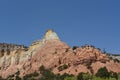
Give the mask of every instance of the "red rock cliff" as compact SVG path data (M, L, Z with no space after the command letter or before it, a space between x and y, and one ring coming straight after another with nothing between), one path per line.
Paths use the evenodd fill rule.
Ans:
M5 78L12 74L17 73L15 72L20 71L20 75L21 77L25 75L33 72L38 70L41 65L43 65L47 68L51 68L54 73L58 73L62 74L65 73L72 74L76 75L81 72L90 73L96 73L99 68L106 66L109 71L118 72L120 72L120 63L114 62L114 61L109 59L109 57L105 54L104 54L98 49L93 46L86 45L75 49L70 48L68 45L60 40L56 33L51 30L48 30L45 35L45 37L41 40L35 41L27 50L25 49L16 49L12 51L11 51L9 55L4 55L0 57L0 76L4 77ZM59 67L64 65L67 65L67 68L65 69L60 70ZM4 54L6 54L5 52Z

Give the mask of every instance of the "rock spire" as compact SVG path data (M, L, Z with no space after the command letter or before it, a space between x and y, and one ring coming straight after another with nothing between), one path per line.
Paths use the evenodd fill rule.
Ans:
M58 39L59 41L59 37L58 36L52 29L48 29L45 34L45 38L44 36L45 40Z

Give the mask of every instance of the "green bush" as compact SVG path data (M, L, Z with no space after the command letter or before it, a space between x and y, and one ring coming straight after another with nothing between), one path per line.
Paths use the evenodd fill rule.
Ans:
M87 73L88 74L83 74L83 78L84 80L88 80L92 79L92 75L91 75Z
M92 79L92 75L91 75L87 73L79 73L77 77L77 80L91 80Z
M69 65L64 64L64 65L58 67L58 70L61 71L65 70L65 69L69 68Z
M94 76L92 80L117 80L114 78L102 78Z
M77 80L77 78L75 77L65 77L64 80Z
M73 49L74 50L80 47L76 46L73 46L72 50Z
M33 74L34 77L38 77L39 75L40 74L35 71Z
M74 75L69 75L71 74L64 73L64 74L60 76L61 80L63 80L67 77L74 77Z
M83 80L83 73L79 73L77 77L77 80Z
M50 71L52 70L46 69L43 67L45 66L41 66L39 69L42 76L39 80L59 80L59 75L56 75L52 72Z
M118 80L120 80L120 72L118 75Z
M97 77L105 78L109 78L109 73L106 67L102 67L104 68L100 68L96 74Z
M18 76L17 75L15 79L18 80L23 80Z
M118 80L118 74L114 72L110 71L112 72L109 72L109 76L112 78L116 78L114 79Z
M34 73L28 74L22 78L24 79L22 80L30 80L34 78L34 77L38 77L39 75L39 73L35 72Z
M14 74L19 75L20 75L20 71L18 71Z
M41 72L45 71L45 67L42 65L39 69L40 73Z

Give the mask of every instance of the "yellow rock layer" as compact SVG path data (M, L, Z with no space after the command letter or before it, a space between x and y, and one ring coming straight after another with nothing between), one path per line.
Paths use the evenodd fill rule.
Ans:
M50 36L48 35L50 35L54 32L50 29L48 30L47 31L45 35L46 38Z

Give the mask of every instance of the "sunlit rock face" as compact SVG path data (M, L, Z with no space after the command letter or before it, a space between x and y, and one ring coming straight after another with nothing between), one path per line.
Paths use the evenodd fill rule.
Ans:
M35 41L36 42L33 42L29 48L29 51L36 51L36 49L41 47L43 45L48 41L56 40L60 40L57 34L51 29L47 30L45 34L43 39Z
M49 29L49 31L48 29L45 35L45 40L58 39L59 41L59 37L58 36L53 30Z
M47 41L58 40L59 42L59 37L57 35L53 30L49 29L50 30L47 30L44 36L44 38L39 40L35 41L28 47L21 45L14 44L0 43L0 76L4 77L8 77L7 76L16 72L16 70L22 70L25 66L25 64L31 63L31 61L33 57L40 48L45 45ZM11 69L13 69L12 65L13 67L14 65L14 70ZM10 70L10 73L7 72Z
M5 78L16 73L18 71L20 71L20 77L22 77L28 74L32 73L36 71L39 71L39 67L42 65L43 65L47 68L54 69L52 70L54 73L58 73L63 74L65 73L77 75L78 74L81 72L90 73L90 69L87 67L91 67L95 74L99 68L106 66L109 71L120 72L120 63L115 63L112 59L111 61L107 55L102 53L103 52L93 46L85 45L85 46L74 48L76 49L71 48L65 43L60 40L58 36L53 30L49 29L50 30L47 30L44 36L44 38L33 42L28 48L24 46L13 45L7 44L0 44L1 49L0 50L0 76L4 77ZM58 67L65 64L69 64L69 68L59 72ZM12 50L7 50L10 49ZM77 73L76 71L77 69Z

